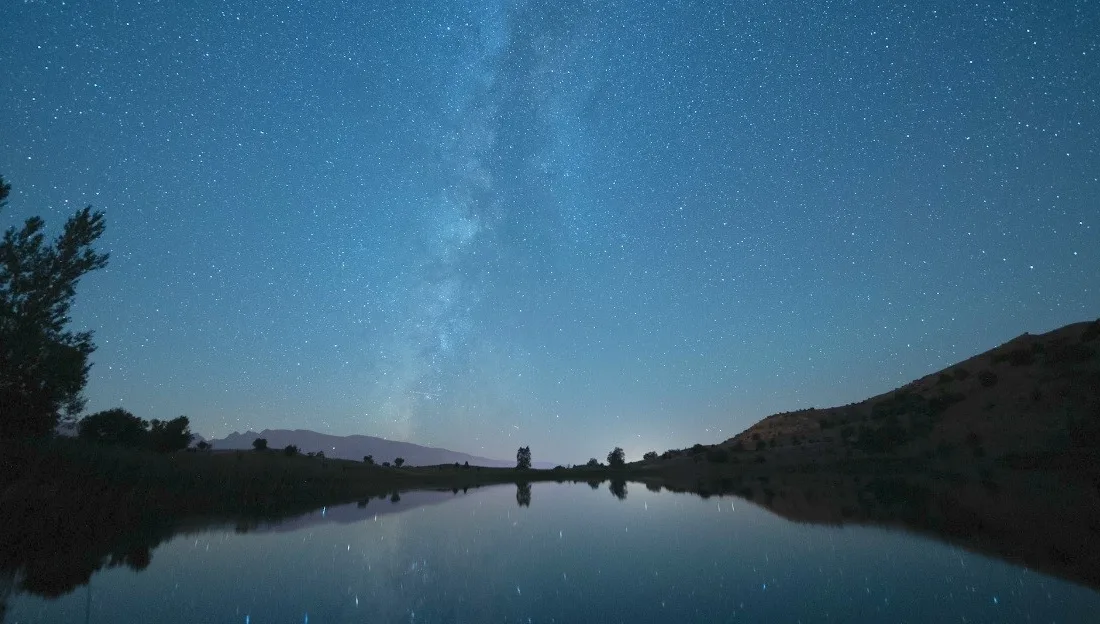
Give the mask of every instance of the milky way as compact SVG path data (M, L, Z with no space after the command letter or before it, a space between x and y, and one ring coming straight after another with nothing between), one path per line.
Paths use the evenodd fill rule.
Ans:
M74 322L97 331L88 409L123 406L147 418L187 414L204 436L268 427L379 435L504 457L529 444L536 460L580 462L620 444L630 455L724 439L773 411L858 401L1016 336L1100 316L1100 72L1100 7L1090 2L868 6L864 3L532 2L257 3L21 3L8 10L9 27L0 45L6 76L0 84L0 170L15 191L0 226L40 213L54 226L85 202L107 211L111 267L81 284Z

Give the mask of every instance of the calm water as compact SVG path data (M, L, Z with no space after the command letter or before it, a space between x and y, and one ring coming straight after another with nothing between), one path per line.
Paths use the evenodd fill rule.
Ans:
M396 504L387 499L320 510L303 517L241 533L227 526L177 535L156 548L142 572L123 565L101 569L88 584L53 600L15 591L8 599L6 622L226 622L252 624L278 622L804 622L1097 622L1100 612L1100 592L923 537L878 528L822 526L792 523L743 500L649 491L639 484L628 484L622 500L605 483L599 486L539 483L524 492L512 484L460 493L406 492Z

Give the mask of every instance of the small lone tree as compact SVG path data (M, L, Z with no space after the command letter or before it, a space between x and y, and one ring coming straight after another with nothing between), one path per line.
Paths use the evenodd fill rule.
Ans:
M625 453L621 447L616 447L608 453L607 460L609 465L614 468L622 467L625 463Z
M200 451L210 451L213 447L212 443L208 442L204 440L200 440L196 445L196 449Z
M264 451L268 450L268 443L267 439L263 438L258 438L253 441L252 446L255 451Z
M284 447L283 452L285 456L292 457L298 455L300 451L299 447L295 445L291 444Z
M516 470L527 470L531 468L532 464L532 458L529 446L527 446L518 448L516 457L517 461Z
M405 462L404 458L400 457L396 457L394 461L394 465L399 468L405 463Z
M375 463L374 459L372 455L366 455L363 459L364 463L368 465L373 466Z
M599 462L596 458L590 458L586 464L586 467L593 468L601 467Z
M37 216L28 218L20 229L8 228L0 241L0 438L46 436L52 433L63 415L71 419L83 409L84 401L82 394L90 367L88 359L94 349L91 331L75 332L67 329L71 319L69 315L78 282L85 274L107 266L108 255L94 252L92 245L103 233L105 226L103 212L93 212L89 206L67 220L60 235L50 243L44 239L44 220ZM0 176L0 210L5 206L10 187Z

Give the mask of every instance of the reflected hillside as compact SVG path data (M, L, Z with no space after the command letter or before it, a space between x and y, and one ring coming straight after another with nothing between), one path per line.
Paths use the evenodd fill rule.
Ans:
M1065 474L1004 470L985 470L968 474L941 472L906 473L901 471L863 474L834 472L775 472L729 476L706 484L698 480L690 484L646 480L650 489L663 486L676 491L690 491L703 496L731 494L749 500L786 519L800 523L877 526L901 529L932 537L972 551L1100 589L1100 491L1095 480L1087 478L1068 478Z
M1094 483L1042 473L1007 471L968 474L937 473L843 474L835 472L745 473L705 481L678 482L669 478L614 476L607 479L571 480L575 487L590 486L620 500L629 500L629 489L641 485L650 491L690 492L699 496L732 495L744 498L790 521L815 524L879 526L917 533L1100 590L1100 495ZM297 531L323 524L351 524L461 498L467 490L456 489L398 491L317 508L295 507L264 513L172 517L143 511L135 502L116 495L89 506L87 499L66 507L62 500L50 508L24 506L0 510L0 521L6 529L0 534L0 621L6 600L21 592L47 598L60 597L86 584L99 569L125 566L139 572L149 566L158 547L178 535L229 527L239 533L269 533ZM498 487L514 487L516 506L532 507L532 483L520 482Z

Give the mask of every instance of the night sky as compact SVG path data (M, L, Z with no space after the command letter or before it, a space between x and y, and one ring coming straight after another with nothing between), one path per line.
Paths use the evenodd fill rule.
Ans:
M85 203L106 211L110 266L80 283L74 327L95 329L98 346L87 392L89 412L120 405L147 419L189 415L193 430L209 438L249 429L308 428L328 433L377 435L500 458L530 444L536 461L581 462L620 444L631 460L645 452L723 440L772 412L862 400L1029 331L1035 333L1100 315L1100 3L1094 2L741 2L390 1L386 2L114 2L7 2L0 45L0 172L14 187L2 228L39 213L55 228Z

